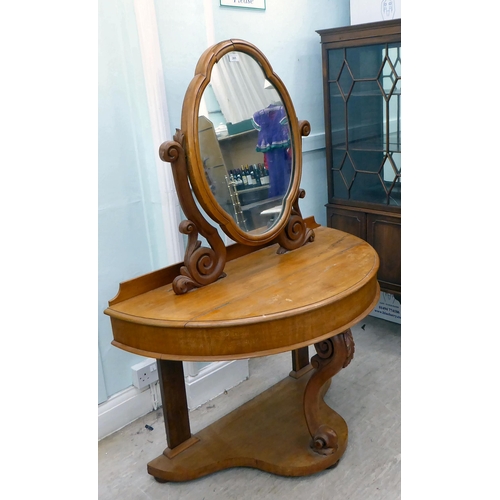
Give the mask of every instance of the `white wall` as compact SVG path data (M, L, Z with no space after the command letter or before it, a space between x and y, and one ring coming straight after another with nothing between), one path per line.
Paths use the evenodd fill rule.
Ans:
M166 245L163 246L163 254L160 258L162 235L156 234L154 221L148 220L146 206L152 199L152 193L148 191L148 179L150 166L153 162L153 156L147 104L132 0L108 0L99 2L98 117L98 246L99 279L98 284L98 340L101 365L99 391L99 403L131 384L130 366L142 359L110 346L112 336L109 319L103 312L108 302L118 292L118 283L134 276L148 272L165 260Z

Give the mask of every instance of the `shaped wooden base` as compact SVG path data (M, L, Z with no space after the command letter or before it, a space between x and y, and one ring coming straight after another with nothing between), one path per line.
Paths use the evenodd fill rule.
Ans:
M335 430L338 448L332 453L324 455L314 450L304 411L304 395L307 384L314 370L297 379L288 377L255 398L201 431L181 450L167 448L163 454L147 464L148 473L160 482L171 481L184 481L198 478L223 469L240 466L255 468L282 476L306 476L323 470L336 464L344 453L347 445L348 432L346 422L324 402L322 397L328 387L328 382L323 386L317 406L317 416L324 425Z

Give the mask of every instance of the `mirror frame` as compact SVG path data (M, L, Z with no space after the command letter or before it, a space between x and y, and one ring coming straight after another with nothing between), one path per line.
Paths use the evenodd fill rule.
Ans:
M206 50L201 56L195 69L195 75L191 81L185 95L182 109L181 126L185 139L185 148L187 160L187 168L190 182L197 199L201 206L212 219L219 224L224 233L237 242L252 246L260 245L272 241L283 231L291 216L293 203L299 195L299 188L302 172L302 151L301 136L306 134L300 127L291 99L285 86L281 80L274 72L269 62L262 52L252 44L243 40L231 39L216 44ZM204 91L210 82L213 67L224 55L235 51L244 53L250 56L260 65L266 78L274 87L280 96L288 116L291 137L293 166L291 181L287 194L283 198L283 209L278 222L267 231L261 234L251 234L242 230L237 224L234 218L223 209L216 200L207 183L200 152L198 129L198 118L201 101Z

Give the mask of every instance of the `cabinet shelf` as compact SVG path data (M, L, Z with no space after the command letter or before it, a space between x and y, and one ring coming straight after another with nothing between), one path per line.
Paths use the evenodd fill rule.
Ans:
M361 141L354 143L350 143L348 148L345 144L338 144L332 145L332 150L345 151L355 151L378 152L382 152L387 151L391 153L401 153L401 144L388 142L390 143L388 145L384 144L379 144L368 141Z
M233 134L218 137L219 142L222 141L230 141L234 139L238 139L243 138L254 135L257 136L259 132L255 129L249 129L251 130L247 130Z
M258 209L260 212L275 206L277 204L281 205L283 197L275 197L273 198L268 198L253 202L246 205L241 205L241 209L245 211L248 210Z
M349 93L349 98L356 97L381 97L383 98L389 95L394 96L401 96L401 91L393 91L391 94L390 90L386 90L384 95L380 89L380 91L362 92L353 92ZM340 99L344 100L344 96L340 93L332 93L331 96L333 98ZM335 81L328 83L336 83Z
M401 131L390 133L388 137L386 135L374 136L355 140L351 140L346 144L345 140L343 141L338 140L339 133L337 132L332 140L332 149L340 151L343 150L366 151L380 152L401 153ZM336 138L337 142L333 142Z
M269 189L269 186L267 185L263 185L265 186L255 186L257 187L239 189L237 188L238 195L241 195L247 193L252 193L261 191L265 191Z
M401 183L397 183L393 185L391 192L386 194L381 194L380 190L373 187L365 189L363 193L363 198L366 202L371 203L382 204L386 204L394 206L401 206ZM386 189L390 190L391 184L386 182Z

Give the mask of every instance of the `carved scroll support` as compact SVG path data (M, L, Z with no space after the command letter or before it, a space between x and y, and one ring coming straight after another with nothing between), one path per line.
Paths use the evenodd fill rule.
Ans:
M305 191L299 188L297 196L293 202L291 214L287 224L284 229L277 238L279 245L277 252L278 254L282 254L290 250L294 250L304 245L305 243L314 241L314 231L307 227L300 211L298 200L305 197Z
M350 328L342 333L314 345L317 353L311 360L311 363L316 370L309 380L304 393L304 411L309 432L312 438L311 446L314 451L323 455L329 455L336 452L338 448L338 437L334 429L322 423L319 408L320 402L323 398L325 386L335 374L348 365L354 356L354 343Z
M173 176L181 207L188 220L182 221L178 230L189 237L184 258L184 264L181 268L181 274L173 280L173 289L176 294L183 294L195 288L202 287L214 282L218 279L225 276L223 272L226 260L226 248L216 229L208 223L199 210L195 202L189 185L183 134L178 128L173 140L165 142L159 147L159 156L163 161L171 163ZM203 247L198 239L199 233L207 240L211 248Z
M299 198L304 198L306 194L304 190L299 188L296 196L292 203L292 208L290 216L286 226L280 234L277 239L279 246L277 253L282 254L290 250L296 249L304 245L305 243L314 241L314 231L306 226L299 207ZM299 132L301 136L308 136L311 130L310 123L306 120L300 120L298 124L299 126ZM296 145L296 153L301 156L300 145Z

